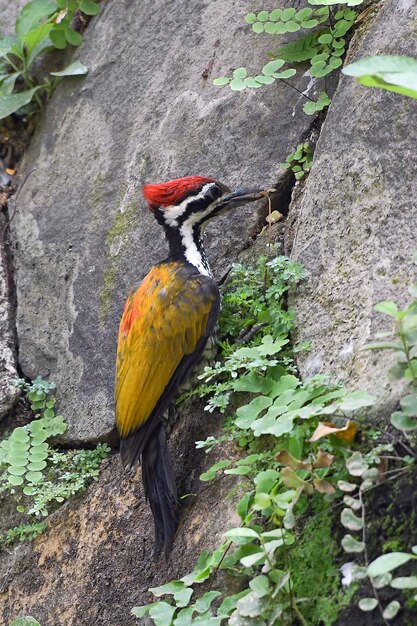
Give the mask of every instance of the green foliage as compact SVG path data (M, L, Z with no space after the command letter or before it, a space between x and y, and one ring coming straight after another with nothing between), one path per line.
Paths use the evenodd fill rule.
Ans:
M327 94L323 90L319 95L317 101L310 101L306 102L303 106L303 110L306 114L311 115L321 111L326 107L330 105L331 100Z
M102 460L108 455L109 447L101 443L93 450L70 450L63 452L57 452L50 446L50 440L66 431L67 427L62 416L55 414L55 398L50 395L55 386L39 377L29 384L23 379L17 381L17 385L24 391L35 414L35 419L25 426L15 428L9 436L0 442L0 492L8 493L16 499L18 511L30 518L45 516L67 499L78 492L82 491L91 480L97 478ZM5 544L14 537L20 538L31 535L31 529L39 529L43 525L29 525L19 526L6 532L2 540Z
M313 152L309 142L308 141L298 145L295 151L287 156L286 160L282 165L284 168L292 170L296 179L297 180L301 180L311 169L313 161ZM316 103L310 102L309 105L316 106Z
M223 459L211 466L200 478L206 482L224 475L240 476L247 486L237 505L237 511L242 525L225 532L225 542L212 554L204 553L191 574L150 591L158 598L153 604L133 609L137 618L148 614L157 626L211 624L288 626L302 616L304 599L294 593L292 554L299 539L295 521L309 509L312 494L331 499L336 492L338 481L346 479L348 475L345 465L349 443L337 438L317 444L319 419L345 421L347 414L373 404L373 399L364 392L349 394L338 385L329 386L323 377L316 377L303 383L294 375L294 367L288 345L293 319L285 309L284 297L288 289L304 276L302 268L285 258L279 257L271 261L261 258L255 268L235 267L227 284L221 321L224 353L224 360L205 370L201 377L207 383L198 389L199 395L209 395L206 411L219 407L224 413L234 407L233 415L227 418L224 437L247 449L247 454L237 461ZM211 603L219 593L195 599L198 585L214 575L219 568L250 582L241 593L223 598L221 605ZM244 346L231 340L244 327L249 343ZM197 447L211 449L220 441L211 437L206 441L197 443ZM263 321L265 325L253 336L247 330ZM204 612L197 611L200 601L204 604Z
M286 310L284 298L289 289L305 277L305 271L300 264L280 255L269 261L266 256L260 256L254 268L245 267L241 264L234 264L229 275L226 287L223 294L220 322L220 338L223 344L238 336L242 330L250 329L256 324L263 324L263 334L272 334L275 340L278 336L287 335L293 325L294 313Z
M366 509L364 500L366 492L374 487L376 481L380 480L379 466L390 459L397 460L397 473L401 474L408 464L415 460L397 456L393 444L380 444L367 453L356 451L346 460L346 467L350 476L349 481L339 481L338 485L340 490L345 493L343 500L345 507L341 512L340 519L342 526L349 531L342 539L341 544L344 551L355 558L355 562L348 562L342 568L347 585L352 581L359 583L365 580L370 581L374 597L364 597L359 600L358 605L363 612L370 612L377 608L380 610L383 620L393 619L401 608L401 603L397 600L392 601L384 607L379 594L379 590L388 586L397 589L413 589L417 587L417 576L393 578L391 572L409 561L417 558L417 546L412 547L412 553L398 552L392 552L379 556L369 564L366 547L367 539ZM360 533L359 540L353 535ZM362 565L359 564L362 557Z
M349 392L340 385L330 385L322 375L301 382L295 375L288 338L293 318L281 318L285 311L283 297L289 287L280 276L271 276L271 263L261 259L256 268L236 267L226 287L224 312L222 318L223 360L206 369L200 377L207 382L197 390L200 395L210 396L205 409L232 413L226 419L224 436L197 442L197 446L209 451L221 441L233 441L245 451L239 460L220 459L199 477L205 482L225 476L239 476L241 496L236 509L242 524L225 532L225 541L211 554L203 553L193 571L181 579L151 590L157 600L152 604L134 609L133 613L140 618L147 614L157 626L199 625L260 626L289 626L297 623L330 626L336 621L340 610L349 604L364 580L371 583L373 597L362 597L357 604L362 611L372 611L378 606L384 621L392 620L401 608L401 598L382 603L377 590L385 586L410 592L417 587L417 575L393 577L392 571L417 558L417 546L403 552L397 544L392 551L368 562L365 495L380 482L389 463L396 465L389 475L394 478L404 474L415 461L414 452L401 457L393 443L387 443L376 428L365 430L364 413L375 401L366 391ZM394 337L384 332L382 342L367 347L373 349L393 349L399 356L400 374L409 380L412 392L401 401L402 413L411 420L417 417L415 390L416 382L417 310L415 301L402 311L390 300L375 307L395 321ZM226 596L219 591L207 592L198 599L198 585L211 578L210 590L219 569L240 578L244 586L239 594ZM276 264L293 285L303 276L301 268L278 256ZM345 533L340 543L332 527L335 521L332 504L343 498L343 509L336 509ZM362 423L362 446L355 444L356 424L351 420L354 412ZM339 557L344 551L350 559L342 568L344 588L340 586ZM248 345L242 347L235 338L243 326ZM264 326L258 327L263 314L274 309ZM276 300L269 290L276 280ZM414 299L417 295L416 284L409 290ZM247 330L254 325L259 329L255 335Z
M0 37L0 119L24 108L26 113L30 113L40 107L43 97L49 97L59 77L87 74L87 68L79 61L71 64L60 72L51 72L52 79L46 76L40 82L33 71L34 63L43 53L54 48L63 49L69 45L78 46L82 41L82 35L74 29L72 25L75 14L80 11L86 15L95 15L101 10L95 0L33 0L25 5L17 17L14 36ZM33 98L37 105L27 107Z
M405 56L385 55L380 55L372 57L364 58L347 66L342 70L344 74L356 77L360 84L370 87L376 87L402 94L413 98L417 98L417 60L413 58Z
M8 625L10 626L41 626L39 622L34 618L31 616L24 616L26 617L21 617L15 620Z
M291 554L292 576L295 596L307 599L303 607L303 613L308 624L330 626L335 623L340 610L350 603L358 585L353 583L346 591L340 587L340 572L337 560L340 549L333 528L333 517L329 504L316 494L312 504L312 514L305 519L303 531L299 540L295 543Z
M363 0L346 0L342 3L331 0L308 0L311 5L319 6L320 8L304 7L299 10L292 8L277 8L271 11L263 10L257 13L246 14L245 20L256 34L282 35L300 31L314 31L302 34L294 41L281 45L271 53L273 60L263 66L262 71L254 76L248 76L246 68L242 67L236 69L231 77L225 76L214 79L213 84L220 86L228 85L232 90L239 91L249 88L259 88L264 85L271 84L276 80L287 80L296 74L295 67L284 67L286 63L292 65L307 61L310 65L309 72L312 78L324 77L342 65L342 59L346 50L346 38L352 29L358 13L350 7L362 4ZM310 100L302 109L310 116L330 105L330 99L325 92L321 92L317 101ZM347 7L333 7L337 5L347 5Z
M36 523L24 524L8 529L5 533L0 534L0 546L6 547L14 543L16 540L21 541L29 540L30 541L34 540L37 536L41 534L46 530L47 526L46 522L40 522Z

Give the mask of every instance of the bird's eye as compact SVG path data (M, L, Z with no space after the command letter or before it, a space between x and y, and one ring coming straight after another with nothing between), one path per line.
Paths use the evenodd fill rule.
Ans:
M222 194L223 193L221 188L220 187L220 186L215 183L213 183L207 191L207 195L206 193L207 198L211 201L213 201L219 198Z

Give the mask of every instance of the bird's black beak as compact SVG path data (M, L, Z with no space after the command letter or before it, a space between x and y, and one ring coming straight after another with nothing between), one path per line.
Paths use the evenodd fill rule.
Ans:
M245 188L241 188L231 192L227 193L219 198L217 204L217 208L231 208L243 205L247 203L251 202L267 197L269 190L264 190L255 188L249 189Z

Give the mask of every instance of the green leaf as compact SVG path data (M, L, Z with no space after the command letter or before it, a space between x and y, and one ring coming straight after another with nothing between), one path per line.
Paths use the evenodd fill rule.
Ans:
M39 471L30 471L28 472L27 472L25 477L27 481L31 482L32 483L37 483L41 481L43 477L42 473Z
M275 80L272 76L258 75L256 75L255 78L256 81L262 84L272 84Z
M258 22L257 22L253 24L252 29L256 34L259 34L263 32L264 31L264 27L262 23Z
M400 400L400 404L402 409L405 414L411 417L417 417L417 394L411 394L406 396Z
M282 10L281 19L281 20L285 22L288 21L294 17L296 13L296 9L294 8L287 8Z
M375 577L389 572L406 563L410 560L416 557L411 554L402 552L393 552L381 556L374 560L368 567L368 575L371 577Z
M261 412L272 405L272 399L266 396L257 396L248 404L241 407L236 411L237 418L234 423L240 428L245 429L250 427L252 423Z
M10 74L1 81L0 88L0 98L5 95L9 95L13 92L16 80L21 74L20 72L16 72L11 74Z
M255 393L260 393L264 395L268 394L273 384L273 380L260 375L256 371L252 371L247 374L239 377L237 379L233 384L233 388L235 391L239 391Z
M274 9L269 15L269 20L273 21L277 21L281 20L283 9L277 8L278 9Z
M14 442L15 441L22 443L25 443L29 441L29 436L26 429L23 427L19 427L15 428L12 434L12 438Z
M393 578L390 583L390 586L397 589L413 589L417 588L417 576L410 576L408 577L403 577Z
M231 461L229 460L221 460L212 465L207 471L200 475L200 480L203 481L208 481L213 479L217 475L217 471L221 470L222 469L231 465Z
M65 35L65 30L66 29L55 26L55 27L51 32L49 36L49 38L56 49L65 49L67 45L67 43Z
M241 67L234 70L233 75L234 78L239 79L243 79L246 77L247 73L247 72L246 68L242 67Z
M310 17L313 13L313 9L312 9L308 7L300 10L294 16L297 21L301 22L305 20Z
M12 37L8 36L0 38L0 57L4 57L11 52L13 47L16 43L16 39Z
M362 59L345 67L342 71L347 75L356 77L361 84L372 87L379 87L389 91L393 91L413 98L417 98L417 60L407 56L385 55L381 55Z
M301 27L307 29L312 29L316 27L319 23L320 22L316 19L312 19L310 20L306 20L301 23Z
M273 61L271 61L265 65L262 69L262 73L266 76L270 76L284 65L285 61L281 59L277 59Z
M43 51L46 47L50 46L50 42L48 36L54 25L50 23L45 23L33 29L22 38L22 41L27 51L29 57L28 61L28 65L30 65L39 53Z
M136 607L132 608L131 612L135 617L142 618L147 614L152 606L155 606L156 603L152 603L150 604Z
M300 30L301 26L300 24L293 20L291 20L286 23L287 32L296 32Z
M348 553L361 553L364 551L365 545L362 541L357 541L351 534L346 534L342 539L341 543L344 550Z
M148 589L154 596L159 597L166 595L173 595L186 588L184 581L175 580L160 586L153 588Z
M82 35L71 28L67 27L69 28L65 28L64 34L65 34L66 41L72 45L77 46L81 44L83 39Z
M263 552L257 552L241 558L240 561L244 567L251 567L256 564L260 563L261 561L265 559L265 553Z
M263 10L264 11L260 11L257 15L257 20L262 22L267 21L269 17L269 13L267 11Z
M268 34L276 34L276 29L277 27L275 23L271 22L266 22L264 25L264 31Z
M231 80L231 78L227 77L219 77L213 80L213 85L220 86L228 85Z
M21 466L9 466L7 469L8 472L13 476L23 476L26 472L26 468Z
M413 419L407 415L400 411L394 412L391 416L390 420L392 425L399 430L406 432L407 431L411 431L417 429L417 420Z
M34 618L31 616L24 616L26 617L21 617L13 621L8 625L10 626L41 626L39 622Z
M45 461L39 461L37 462L33 462L29 463L28 468L28 470L36 472L40 471L45 468L47 464L46 463Z
M318 42L322 44L329 44L331 43L333 38L331 34L325 33L318 38Z
M357 410L361 408L368 407L374 405L375 401L375 397L371 395L365 391L357 391L348 394L345 396L339 406L340 411L353 411Z
M267 576L263 575L259 575L252 579L249 583L250 588L254 593L256 597L261 598L265 596L269 593L269 580Z
M205 613L209 608L214 599L220 596L222 592L216 591L211 591L205 593L197 600L193 606L194 610L199 613Z
M317 54L317 40L316 35L308 34L303 37L301 37L295 41L284 45L276 49L273 54L278 58L288 62L298 62L310 59Z
M280 477L279 472L274 469L270 468L270 469L265 470L258 473L254 480L256 487L257 493L264 492L269 493L272 488Z
M286 79L290 78L296 74L296 70L292 68L291 68L282 72L276 73L273 74L273 77L279 79Z
M29 90L13 94L0 97L0 119L7 117L21 108L27 104L31 101L33 96L37 90L42 87L38 86Z
M254 13L250 13L246 15L244 19L249 24L253 24L256 20L256 14Z
M40 21L44 20L54 13L57 9L57 3L53 0L33 0L27 3L20 12L17 18L15 28L17 36L21 38L33 29L37 27Z
M251 467L242 465L242 466L237 467L227 470L224 471L224 474L231 475L246 475L250 473L251 471Z
M387 606L383 612L382 616L387 620L390 620L394 618L398 613L401 608L401 604L397 601L393 599Z
M361 598L363 599L359 600L358 605L361 610L365 612L368 612L374 610L378 604L378 601L374 598Z
M64 69L60 71L56 72L51 72L51 75L56 76L71 76L84 75L88 73L88 68L84 64L79 61L75 61L68 66ZM51 417L54 415L47 415L45 411L45 417ZM48 409L49 412L53 409Z
M194 591L192 588L187 587L180 591L174 594L174 599L175 603L178 608L186 607L189 603Z
M191 608L185 608L179 611L173 623L174 626L191 626L192 624L192 618L194 611L194 609L190 607Z
M13 475L9 475L7 478L9 483L13 486L18 486L23 484L23 478L20 476Z
M80 4L79 5L79 9L85 14L90 16L94 16L98 14L100 11L100 7L97 3L92 0L81 0Z
M241 79L235 78L231 80L231 81L229 84L230 88L235 91L239 91L245 89L245 82Z
M331 103L331 99L329 97L325 92L320 92L317 102L306 102L303 106L303 110L306 114L311 115L322 110Z
M350 508L346 508L342 510L341 517L341 522L344 527L350 530L354 531L358 531L362 529L364 524L362 518L357 517Z
M247 539L259 539L259 533L254 530L255 529L244 527L237 527L239 528L234 528L227 531L224 534L228 539L236 543L242 539L246 540ZM247 543L246 541L243 543Z
M269 394L272 398L276 398L282 395L286 391L295 389L299 386L300 382L298 378L292 375L285 375L280 377L278 381L274 383Z
M171 626L174 615L177 609L166 602L161 601L152 605L149 611L149 615L153 620L156 626Z

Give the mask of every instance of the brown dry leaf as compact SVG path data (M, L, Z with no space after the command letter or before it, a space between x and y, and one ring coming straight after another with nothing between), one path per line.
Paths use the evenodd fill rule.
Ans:
M309 440L310 442L314 442L326 436L334 435L338 438L348 442L349 443L353 443L357 430L356 424L354 421L348 420L345 426L340 428L336 427L333 423L329 422L324 422L319 424L313 434Z
M317 479L313 479L313 484L316 490L320 493L331 494L335 493L335 488L328 481L324 480Z
M281 450L276 457L276 460L280 463L294 470L297 469L303 469L311 471L312 467L311 464L302 462L294 457L286 450Z
M6 172L9 176L13 176L15 173L15 169L10 168L6 168Z
M333 462L335 457L334 456L326 452L321 449L319 449L317 455L316 460L313 465L313 468L317 469L318 468L326 468L331 466Z
M305 481L298 476L295 471L288 467L284 467L280 473L283 481L286 486L292 489L301 489L310 496L313 492L313 486L309 482Z

